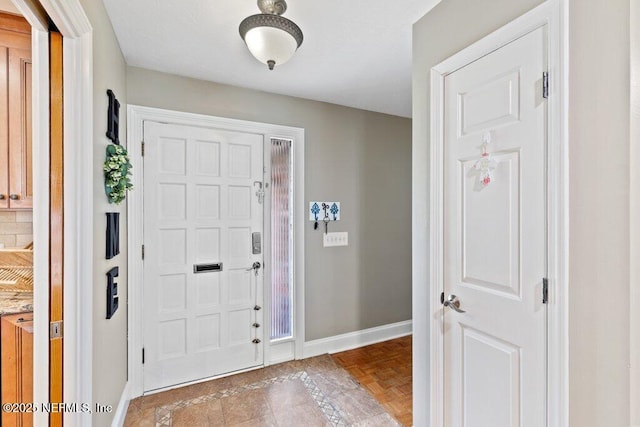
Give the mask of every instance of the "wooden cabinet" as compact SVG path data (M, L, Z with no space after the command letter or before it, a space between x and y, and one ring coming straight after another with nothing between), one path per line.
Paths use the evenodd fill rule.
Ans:
M33 313L21 313L23 314L8 315L0 317L0 375L1 383L0 394L2 403L33 403ZM33 426L33 415L29 412L9 412L1 411L1 426Z
M0 13L0 209L31 209L33 196L32 169L32 76L31 43L30 26L23 18Z

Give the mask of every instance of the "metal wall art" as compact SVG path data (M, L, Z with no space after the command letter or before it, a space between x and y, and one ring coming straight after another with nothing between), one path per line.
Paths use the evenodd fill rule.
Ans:
M106 259L111 259L120 253L119 244L119 213L111 212L106 214L107 221L106 232Z
M120 144L119 137L119 112L120 104L118 100L117 100L113 91L109 89L107 93L109 99L108 110L108 120L107 118L108 129L106 135L114 144L118 145Z
M340 206L340 202L328 202L312 201L309 205L309 220L314 222L314 229L317 229L319 221L323 221L325 224L325 234L328 230L328 223L332 221L336 221L340 220L340 215L341 211Z

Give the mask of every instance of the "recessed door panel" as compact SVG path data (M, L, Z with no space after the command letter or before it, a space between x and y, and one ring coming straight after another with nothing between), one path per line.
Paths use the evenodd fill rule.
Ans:
M213 177L220 177L220 142L214 141L207 141L199 140L195 142L197 143L196 152L197 152L196 159L197 165L196 170L199 175L207 175Z
M251 215L252 187L246 186L229 186L228 191L229 198L228 202L229 210L229 219L240 220L245 219L249 219Z
M195 280L196 294L197 295L196 302L197 306L207 307L208 306L216 306L220 304L221 299L220 292L220 274L202 274L197 276Z
M220 348L220 339L221 333L220 329L221 325L220 318L220 314L215 314L211 315L206 315L197 317L196 322L197 326L198 346L197 351L201 351L216 350Z
M186 202L187 198L186 189L186 185L182 184L173 184L163 183L159 185L159 190L160 195L159 199L158 214L162 220L184 220L186 217Z
M159 302L158 307L160 313L169 313L186 309L187 304L186 275L182 274L162 275L158 283L159 289L158 288Z
M170 359L181 357L186 354L186 319L174 319L160 322L158 326L160 346L159 344L160 351L158 357L159 360Z
M231 311L229 314L229 330L228 337L230 345L239 344L243 344L251 340L251 309L245 309L243 310Z
M520 255L519 162L519 152L495 154L493 158L496 163L491 184L484 186L478 176L479 172L474 166L478 159L461 162L461 185L462 203L459 226L463 235L461 261L462 271L461 282L483 288L506 293L515 296L520 297L519 271L520 263Z
M252 147L248 145L229 144L229 177L234 178L243 178L247 179L251 177L252 157Z
M170 174L185 175L186 171L186 140L179 138L170 138L162 137L158 139L159 167L156 173L163 174Z
M250 304L253 297L252 286L253 281L251 280L253 275L252 272L248 272L244 270L235 270L228 273L229 280L228 293L227 291L229 305L245 305Z
M221 230L218 228L198 228L195 230L196 234L196 251L195 258L198 263L203 263L216 261L221 259L221 253L220 249L221 243L221 235L220 237Z
M521 393L520 374L521 366L520 349L516 346L476 330L463 326L461 333L463 340L462 344L464 383L460 385L463 390L463 406L464 420L463 425L470 427L501 426L520 426L520 405Z
M157 249L160 261L165 265L184 265L186 260L186 243L187 233L185 229L164 229L162 230L157 230L158 234L158 238L160 245Z
M215 220L220 218L220 187L217 185L197 185L196 188L197 218L205 220Z
M519 120L520 84L520 73L518 69L494 77L485 82L470 86L465 92L460 93L458 97L460 114L459 127L459 136L490 129Z

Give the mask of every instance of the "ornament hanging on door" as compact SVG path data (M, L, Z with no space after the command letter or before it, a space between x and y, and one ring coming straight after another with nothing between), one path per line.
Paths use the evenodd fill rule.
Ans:
M491 142L491 132L486 132L483 136L483 142L481 146L482 153L480 158L473 166L475 170L479 171L479 183L483 186L487 186L491 183L492 177L492 171L497 167L497 162L493 159L488 151L488 146Z

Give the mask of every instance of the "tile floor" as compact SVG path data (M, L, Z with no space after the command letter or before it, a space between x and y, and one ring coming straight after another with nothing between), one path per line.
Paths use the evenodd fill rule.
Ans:
M293 361L249 372L138 398L131 401L124 426L156 427L173 426L264 426L291 427L360 426L399 426L392 416L343 369L328 355L297 361Z

